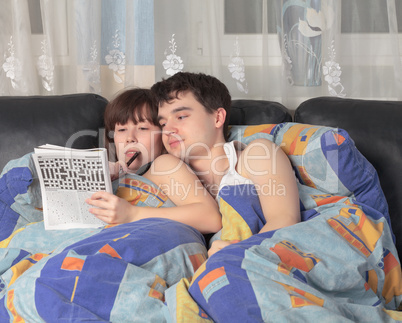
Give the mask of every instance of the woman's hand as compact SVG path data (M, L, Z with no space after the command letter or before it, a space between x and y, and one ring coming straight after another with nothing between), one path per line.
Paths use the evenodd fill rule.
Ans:
M220 240L214 240L212 244L210 249L208 251L208 257L212 257L211 256L225 247L232 244L240 242L240 240L232 240L228 241Z
M110 193L101 191L95 193L89 198L85 201L90 205L94 206L96 208L91 208L88 210L98 218L103 221L110 224L116 224L132 222L140 219L136 213L137 207L129 203L129 202Z

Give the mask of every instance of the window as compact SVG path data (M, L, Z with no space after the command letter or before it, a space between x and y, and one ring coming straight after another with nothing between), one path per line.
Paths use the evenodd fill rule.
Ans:
M238 0L224 0L224 34L261 34L263 21L262 20L263 0L248 1ZM268 33L276 34L276 28L275 5L274 1L268 1L266 11Z
M51 19L58 23L54 23L52 29L58 41L52 43L54 52L60 60L68 56L68 19L67 0L59 0L52 2L48 2L47 6L47 10L50 11L49 15ZM43 25L43 8L40 0L28 0L28 8L30 21L32 40L33 53L38 57L43 53L42 44L46 37Z
M390 65L389 54L391 46L387 8L387 0L341 0L341 39L342 43L341 52L345 64L349 62L358 63L362 65ZM223 20L222 29L222 52L224 56L229 56L235 40L238 39L241 50L241 54L250 65L259 64L259 60L255 53L262 53L261 47L254 41L261 39L264 27L262 13L266 13L266 24L264 32L268 31L268 43L267 54L270 59L269 65L281 65L279 42L276 33L277 28L276 5L283 2L276 0L222 0L221 8ZM402 33L402 0L395 0L398 25L398 32ZM360 46L358 50L353 52L353 56L348 51L358 38ZM374 42L378 49L375 54L375 59L369 54L374 52L369 50ZM402 49L402 34L401 35L401 51Z
M40 4L40 0L32 0L28 2L28 7L30 19L31 30L31 34L36 35L43 35L43 28L41 10Z
M389 33L387 6L387 0L341 0L341 33ZM262 23L261 12L263 12L263 0L255 0L251 1L243 0L224 0L224 34L258 34L262 32ZM276 6L277 0L267 0L266 11L266 15L268 22L268 33L276 34ZM395 2L398 21L398 32L402 34L402 0L396 0Z

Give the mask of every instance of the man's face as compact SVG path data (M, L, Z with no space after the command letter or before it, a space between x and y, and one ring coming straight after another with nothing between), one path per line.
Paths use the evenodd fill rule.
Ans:
M191 92L179 93L178 98L166 103L161 104L159 108L159 118L163 133L162 140L167 151L171 154L181 159L191 163L188 159L192 157L196 158L201 157L206 157L210 155L210 150L217 141L218 134L223 130L216 128L216 112L209 114L203 105L197 101Z

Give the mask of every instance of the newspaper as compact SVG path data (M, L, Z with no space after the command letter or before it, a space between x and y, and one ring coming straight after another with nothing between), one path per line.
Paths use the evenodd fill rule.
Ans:
M92 207L84 201L95 192L100 191L106 191L112 193L112 187L108 164L107 152L105 148L86 149L74 149L47 144L37 147L34 152L33 157L39 179L43 202L44 223L46 230L59 230L75 228L94 228L106 225L106 223L100 220L90 213L88 209Z

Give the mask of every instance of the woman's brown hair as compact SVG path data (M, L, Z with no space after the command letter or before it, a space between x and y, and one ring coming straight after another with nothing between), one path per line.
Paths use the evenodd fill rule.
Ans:
M156 104L151 91L148 89L133 88L135 89L129 89L119 94L107 104L104 115L105 131L105 146L109 152L109 158L116 158L114 147L114 141L113 137L116 124L125 124L130 120L135 124L148 120L150 123L159 127L158 116L158 108Z

